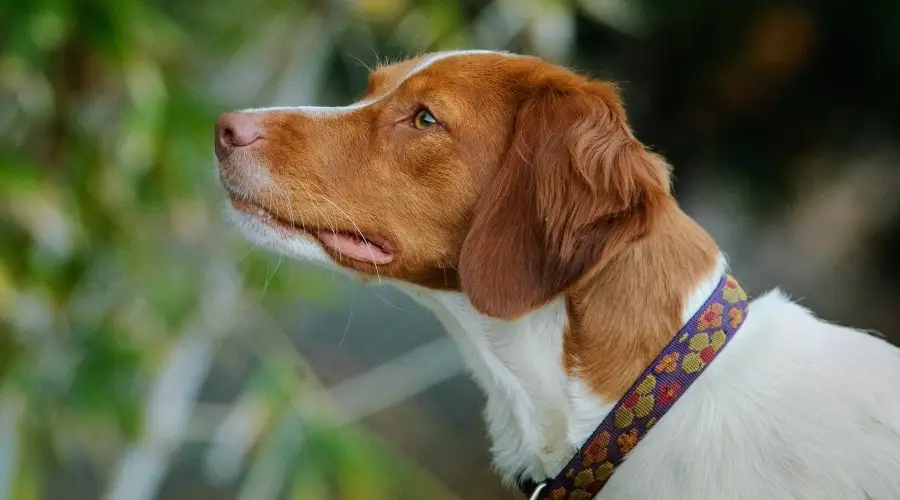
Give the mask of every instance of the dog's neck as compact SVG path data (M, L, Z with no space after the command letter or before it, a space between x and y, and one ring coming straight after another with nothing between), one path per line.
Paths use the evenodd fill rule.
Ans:
M724 260L710 236L673 204L646 237L630 247L575 290L514 321L497 320L477 313L463 294L402 287L435 313L460 348L463 357L487 397L485 416L493 443L494 463L506 480L514 480L521 472L536 479L556 475L645 368L711 294L725 269Z

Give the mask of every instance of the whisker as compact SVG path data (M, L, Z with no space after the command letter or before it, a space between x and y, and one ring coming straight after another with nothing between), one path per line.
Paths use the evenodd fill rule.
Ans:
M355 308L355 303L357 291L357 287L353 287L353 295L351 299L350 305L350 309L347 321L344 332L339 342L338 347L341 348L348 334L353 316Z
M344 215L354 227L368 250L375 270L379 285L382 284L381 278L377 263L375 263L375 258L374 253L371 248L371 244L367 241L361 230L349 215L334 202L322 194L321 197L328 202Z
M284 187L279 184L275 184L284 195L282 199L285 201L285 204L289 213L289 220L292 224L296 224L297 217L294 212L294 205L293 200L290 195ZM306 231L306 224L302 212L299 217L300 226L302 230ZM305 190L305 186L301 183L298 183L304 188Z
M382 65L379 57L377 51L374 46L367 41L366 44L370 49L372 51L373 55L375 58L375 67L378 67Z
M324 223L329 226L333 235L337 237L335 228L333 223L329 221L324 212L318 204L319 203L313 203L313 207L318 213L320 222ZM313 199L317 196L323 197L317 193L312 192L306 185L306 184L298 179L296 183L298 185L302 188L309 199ZM321 174L316 173L314 174L321 176ZM339 256L341 252L338 250Z
M248 252L238 261L239 264L244 262L258 247L257 243L255 241L251 243L253 244L252 245Z
M346 217L354 227L357 233L369 252L379 285L383 284L378 266L375 262L374 254L371 247L371 243L367 240L358 226L352 218L332 200L323 194L319 193L314 193L319 197L332 205ZM322 174L315 171L312 173L324 181L326 180ZM332 226L332 231L336 238L333 224Z
M260 298L264 298L268 289L271 280L280 267L283 259L283 253L279 253L278 261L275 266L271 271L271 273L267 273L267 276L265 281L263 290L262 294ZM267 268L268 271L268 265Z
M372 72L373 68L368 65L358 57L348 52L342 52L342 53L345 57L349 57L353 59L363 66L367 71Z
M377 293L372 287L367 287L367 290L373 294L377 298L389 306L393 308L406 313L412 312L401 307L394 304L382 296Z
M325 216L324 212L320 209L319 210L324 221L326 221L333 235L336 240L338 238L336 233L337 233L335 226L332 219ZM326 199L324 200L329 201L325 196L317 193L314 193L321 198ZM337 248L338 255L342 257L343 255L339 248Z
M334 225L321 208L318 203L315 202L311 204L318 214L318 220L315 226L321 226L320 222L330 227L332 234L337 238L335 226ZM296 180L295 185L299 185L309 199L314 200L317 193L312 192L305 183L295 178ZM333 285L338 273L329 266L330 274L330 284ZM317 172L313 173L324 180L323 176ZM339 257L343 254L338 250L337 249ZM290 198L288 196L289 205L293 205L290 202ZM305 226L302 226L304 230L306 230Z

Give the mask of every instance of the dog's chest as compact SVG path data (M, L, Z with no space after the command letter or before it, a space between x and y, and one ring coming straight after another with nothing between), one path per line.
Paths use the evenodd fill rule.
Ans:
M462 294L409 290L415 299L433 311L456 343L475 380L487 396L484 416L492 443L491 449L496 467L506 480L511 480L523 472L537 477L556 474L578 449L577 444L583 441L611 407L600 401L581 382L568 378L563 365L563 332L567 322L564 300L555 301L515 321L504 321L486 317L476 312Z
M898 356L897 350L849 330L826 325L775 293L754 303L748 321L730 346L629 455L597 497L601 499L715 500L722 498L757 500L777 498L852 500L857 498L900 499L900 480L895 480L900 449L900 401L894 388L900 384L898 362L880 358ZM514 322L501 322L476 314L460 294L413 292L413 296L435 312L456 342L477 383L487 395L485 418L493 443L491 451L498 471L509 481L523 472L534 477L554 476L609 411L611 404L599 400L587 387L567 375L563 366L562 333L567 320L564 304L555 302ZM873 378L861 373L837 373L825 367L848 359L874 373L876 367L894 367ZM862 475L845 473L862 468L871 472Z

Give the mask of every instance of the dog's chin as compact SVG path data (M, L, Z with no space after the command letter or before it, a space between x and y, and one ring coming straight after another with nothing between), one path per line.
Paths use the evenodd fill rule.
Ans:
M278 228L264 222L257 217L230 206L227 211L231 220L248 241L258 246L279 254L302 261L312 263L336 270L345 270L336 263L312 234L287 234Z
M229 217L247 240L258 246L279 254L331 270L341 271L352 277L365 281L372 275L380 276L384 272L377 267L393 261L392 247L382 241L377 244L371 242L365 237L359 237L336 231L328 231L306 230L278 218L258 205L240 198L232 197L228 207Z

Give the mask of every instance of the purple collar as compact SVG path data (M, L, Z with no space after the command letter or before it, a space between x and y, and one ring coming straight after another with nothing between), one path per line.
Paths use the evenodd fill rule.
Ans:
M685 326L681 329L613 408L577 453L555 478L536 483L529 479L520 480L520 488L531 500L590 500L600 491L626 456L687 390L735 335L748 313L748 301L746 293L730 275L724 275L713 293Z

